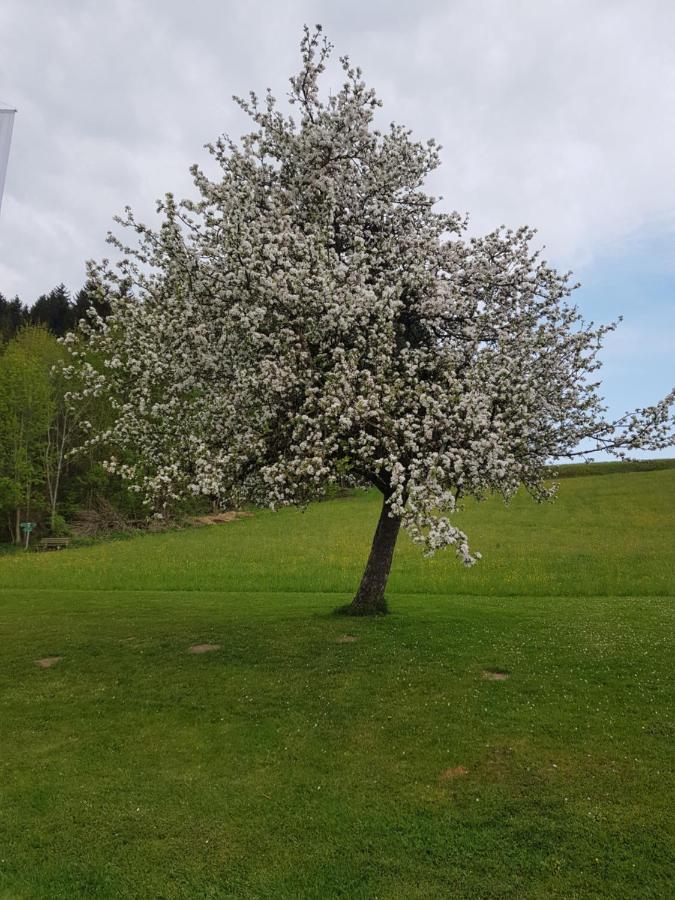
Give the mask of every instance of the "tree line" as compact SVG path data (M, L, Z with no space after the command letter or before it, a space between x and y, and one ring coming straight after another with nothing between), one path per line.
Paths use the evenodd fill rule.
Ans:
M5 344L27 325L42 325L52 334L58 337L62 337L77 327L77 323L87 315L87 311L93 307L105 319L109 313L108 303L100 298L89 280L73 297L62 282L47 293L40 295L32 306L28 306L17 296L10 300L0 293L0 343Z
M64 378L63 367L68 355L58 339L75 330L92 307L105 319L109 312L107 303L100 298L89 281L73 298L62 283L28 307L17 297L9 301L0 293L0 541L20 543L23 537L21 522L35 522L37 535L58 535L68 532L67 522L88 511L94 525L97 520L93 513L98 509L98 524L106 517L118 523L145 515L138 498L126 489L119 478L105 471L100 450L71 455L71 451L84 442L86 428L104 429L111 415L106 403L92 398L75 409L67 402L74 385Z

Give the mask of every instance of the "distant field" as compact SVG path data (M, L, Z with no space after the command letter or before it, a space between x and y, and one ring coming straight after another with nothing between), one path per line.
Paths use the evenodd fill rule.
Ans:
M606 462L562 464L551 469L556 472L556 478L575 478L581 476L600 475L637 472L656 471L675 468L675 459L649 459L645 460L615 461Z
M145 898L397 898L664 898L672 896L673 848L672 781L675 564L675 468L563 479L558 504L539 507L521 496L508 509L496 501L469 507L458 517L486 559L468 572L447 555L426 561L407 541L399 547L389 593L393 614L377 620L348 620L330 614L350 597L364 563L378 510L377 497L365 494L312 506L307 512L260 513L230 524L115 541L49 554L11 554L0 559L0 899ZM187 648L207 642L218 648L195 656ZM59 657L52 668L39 668L34 661Z

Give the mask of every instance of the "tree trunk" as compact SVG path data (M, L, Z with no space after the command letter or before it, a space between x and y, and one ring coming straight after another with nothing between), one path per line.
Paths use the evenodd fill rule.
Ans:
M387 605L384 594L389 575L401 521L400 517L389 516L388 496L385 496L367 564L359 588L352 602L344 611L350 615L361 616L383 614L387 612Z
M48 439L46 461L46 478L50 499L50 529L52 534L54 533L61 476L64 468L65 451L69 430L68 412L67 407L63 413L62 427L59 433L58 418L55 428L55 450L56 456L54 473L50 467L50 451L51 433L48 429Z

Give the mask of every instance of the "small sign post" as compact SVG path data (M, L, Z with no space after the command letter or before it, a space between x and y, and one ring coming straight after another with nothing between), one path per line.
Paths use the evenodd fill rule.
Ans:
M21 522L20 527L25 535L25 548L27 551L29 544L30 534L37 524L33 522Z

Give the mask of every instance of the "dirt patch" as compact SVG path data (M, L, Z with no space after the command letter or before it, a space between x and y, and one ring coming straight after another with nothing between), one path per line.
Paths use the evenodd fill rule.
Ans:
M341 643L349 643L357 641L358 637L356 635L348 634L343 634L336 639L336 642Z
M457 778L465 776L469 774L469 770L463 765L459 765L455 767L447 769L440 774L439 779L442 782L453 780Z
M41 668L45 669L50 668L54 666L63 659L61 656L54 656L50 657L42 658L34 661L35 665Z
M197 525L227 524L240 518L247 518L252 517L252 513L245 511L236 511L226 511L200 516L193 519L193 523Z
M195 654L201 654L216 651L220 649L220 645L212 643L205 643L201 644L196 644L189 647L188 652Z
M496 669L488 669L483 672L483 679L487 680L496 681L504 681L508 679L510 675L508 671Z
M499 783L515 776L519 769L519 765L518 758L512 747L504 745L498 745L487 748L487 752L482 762L483 775L485 779L494 783Z

